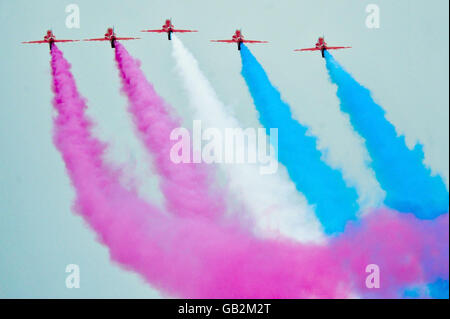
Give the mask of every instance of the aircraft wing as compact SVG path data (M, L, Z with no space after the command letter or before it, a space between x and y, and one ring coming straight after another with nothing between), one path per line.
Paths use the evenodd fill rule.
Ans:
M268 43L268 41L264 41L250 40L244 40L241 42L246 43Z
M234 43L237 41L231 40L211 40L209 41L214 42L229 43Z
M342 46L340 47L326 47L327 50L340 49L352 48L348 46Z
M26 41L21 43L25 43L28 44L39 43L48 43L48 42L43 40L39 40L37 41Z
M52 42L77 42L81 40L67 40L61 39L57 39Z
M305 48L303 49L297 49L293 51L317 51L321 49L315 48Z
M43 43L47 43L50 41L43 40L40 40L36 41L29 41L21 42L26 44ZM80 40L72 40L57 39L53 40L53 42L77 42Z
M171 31L176 32L184 33L188 32L199 32L196 30L187 30L179 29L175 29Z
M159 30L141 30L141 32L152 32L161 33L168 32L162 29L157 29Z
M85 39L82 41L111 41L105 38L94 38L92 39Z
M141 38L129 37L116 37L116 40L132 40L139 39Z

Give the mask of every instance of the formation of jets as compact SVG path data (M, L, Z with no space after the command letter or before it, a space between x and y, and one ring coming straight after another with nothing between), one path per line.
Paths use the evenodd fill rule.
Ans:
M341 46L329 47L326 42L325 43L324 37L319 37L319 38L314 48L308 48L293 50L296 51L321 51L322 57L324 57L324 52L327 50L346 49L352 47L346 46Z
M171 40L171 34L174 33L180 33L195 32L199 32L196 30L189 30L179 29L175 29L172 23L171 24L171 19L166 19L165 23L162 27L161 29L153 30L142 30L141 32L163 33L167 33L168 35L168 40Z
M241 30L236 30L234 35L233 35L231 40L211 40L211 42L233 43L237 43L238 50L242 49L241 48L241 44L244 43L268 43L267 41L247 40L245 40L241 32Z
M117 37L117 36L114 31L114 28L108 28L103 38L99 38L85 39L82 41L106 41L110 42L111 46L111 48L115 48L115 41L118 40L132 40L139 39L141 38L129 37Z
M52 50L53 44L53 43L58 42L76 42L80 40L66 40L56 39L52 31L50 30L49 29L44 37L44 40L30 41L26 41L21 43L31 44L40 43L48 43L49 45L50 50Z
M177 29L175 28L170 19L166 19L165 24L159 29L141 30L141 32L158 33L167 33L168 37L170 41L172 33L179 33L198 32L197 30ZM110 42L111 48L115 48L115 42L118 40L136 40L141 38L133 37L118 37L114 31L114 28L108 28L107 31L102 38L97 38L85 39L82 41L106 41ZM245 39L241 31L242 30L236 30L234 34L230 40L211 40L211 42L228 43L236 43L239 51L242 43L268 43L268 41L250 40ZM293 51L320 51L324 58L324 52L328 50L345 49L352 47L346 46L328 46L324 39L323 35L318 40L314 48L310 48L298 49ZM48 30L43 40L21 42L24 43L30 44L37 43L48 43L51 51L54 43L61 42L77 42L81 40L61 39L57 39L51 30Z

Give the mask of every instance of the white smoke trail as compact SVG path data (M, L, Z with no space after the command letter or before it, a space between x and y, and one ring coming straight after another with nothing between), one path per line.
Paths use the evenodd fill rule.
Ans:
M261 175L256 165L250 164L221 164L221 168L225 171L229 184L230 192L246 206L257 234L262 235L275 235L279 234L293 238L303 242L323 242L325 239L321 226L312 209L307 203L305 198L295 190L295 186L290 180L284 166L279 163L277 174ZM224 105L218 98L210 83L201 71L196 60L177 37L173 36L172 45L172 54L176 61L177 70L183 81L184 86L188 94L191 109L194 113L194 118L201 120L206 126L220 129L240 127L238 120L228 113ZM245 151L235 149L236 152Z

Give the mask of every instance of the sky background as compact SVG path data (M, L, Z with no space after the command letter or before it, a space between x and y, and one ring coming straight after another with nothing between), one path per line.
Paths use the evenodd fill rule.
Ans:
M368 156L361 139L351 129L347 116L340 113L335 87L330 84L323 60L318 53L298 53L294 49L314 46L318 36L325 35L328 45L352 45L352 49L333 52L334 56L361 83L371 90L375 99L386 111L386 116L395 126L399 134L405 135L410 148L418 141L424 145L425 161L436 174L442 174L448 186L449 170L449 67L448 0L419 1L401 0L394 1L328 0L302 1L297 0L219 1L195 0L179 1L133 0L59 1L53 0L27 1L0 0L0 28L3 32L0 62L0 298L75 298L84 297L151 298L164 297L136 275L110 262L107 249L96 241L95 235L71 209L74 193L60 156L52 142L52 97L48 45L23 45L21 41L42 39L46 30L52 28L57 38L79 39L103 36L107 27L114 25L117 36L141 36L142 40L124 42L131 54L141 60L143 70L156 89L181 115L187 128L193 119L186 106L187 96L175 71L170 44L165 35L142 33L138 30L161 28L165 18L172 18L175 27L198 29L198 33L180 35L182 41L194 55L222 101L235 113L244 127L260 127L252 101L240 72L241 64L235 45L209 43L210 39L228 39L238 27L247 39L266 40L271 43L249 46L285 99L291 105L295 118L310 128L310 134L317 136L326 162L343 170L347 183L357 187L363 206L378 202L383 193L365 162ZM81 94L88 99L89 114L97 124L95 133L110 144L108 160L125 167L141 186L142 195L157 203L162 203L156 180L148 166L149 158L134 135L124 96L120 95L120 84L112 50L107 42L85 42L58 45L70 62ZM80 289L67 289L65 267L72 263L81 266L81 285ZM67 14L64 9L72 2L80 7L80 29L68 29L65 24ZM380 9L380 29L366 28L366 4L377 4Z

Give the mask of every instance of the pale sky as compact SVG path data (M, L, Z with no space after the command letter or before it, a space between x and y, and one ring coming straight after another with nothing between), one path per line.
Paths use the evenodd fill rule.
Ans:
M271 43L249 46L301 123L310 127L311 134L316 135L327 163L342 169L348 183L356 186L363 202L373 202L381 195L379 186L363 160L368 156L360 139L350 127L347 117L340 112L334 86L329 83L324 61L318 53L299 53L292 50L314 45L318 37L324 34L329 45L352 45L352 49L334 53L335 58L362 84L370 89L399 133L405 135L410 147L419 141L424 144L426 163L448 183L449 171L449 81L448 0L419 1L355 0L277 1L273 0L227 1L190 0L186 1L158 0L36 1L0 1L0 28L3 32L0 66L2 74L0 85L0 246L0 297L120 297L152 298L161 296L137 275L126 271L109 261L107 249L95 241L95 235L71 209L74 193L60 155L52 144L52 115L48 45L22 45L21 41L41 39L48 28L52 28L57 38L75 38L102 37L107 27L114 25L118 36L139 36L143 39L124 43L131 54L141 60L143 70L156 89L181 115L187 127L193 120L187 108L187 96L175 71L170 44L165 35L139 33L141 29L161 27L165 18L172 18L175 27L198 29L198 33L180 35L182 41L194 55L223 102L235 113L245 128L259 125L252 101L240 72L240 57L234 45L209 43L210 39L228 39L238 27L248 39L266 40ZM59 45L71 64L80 92L88 99L89 113L97 124L96 134L111 144L109 160L129 166L142 184L142 193L150 199L161 202L156 185L157 180L148 169L148 159L133 131L125 100L119 91L120 85L112 51L107 42L85 43ZM72 263L81 265L81 289L65 288L65 266ZM80 9L80 29L66 29L66 5L76 3ZM380 29L367 29L365 6L372 3L380 7Z

